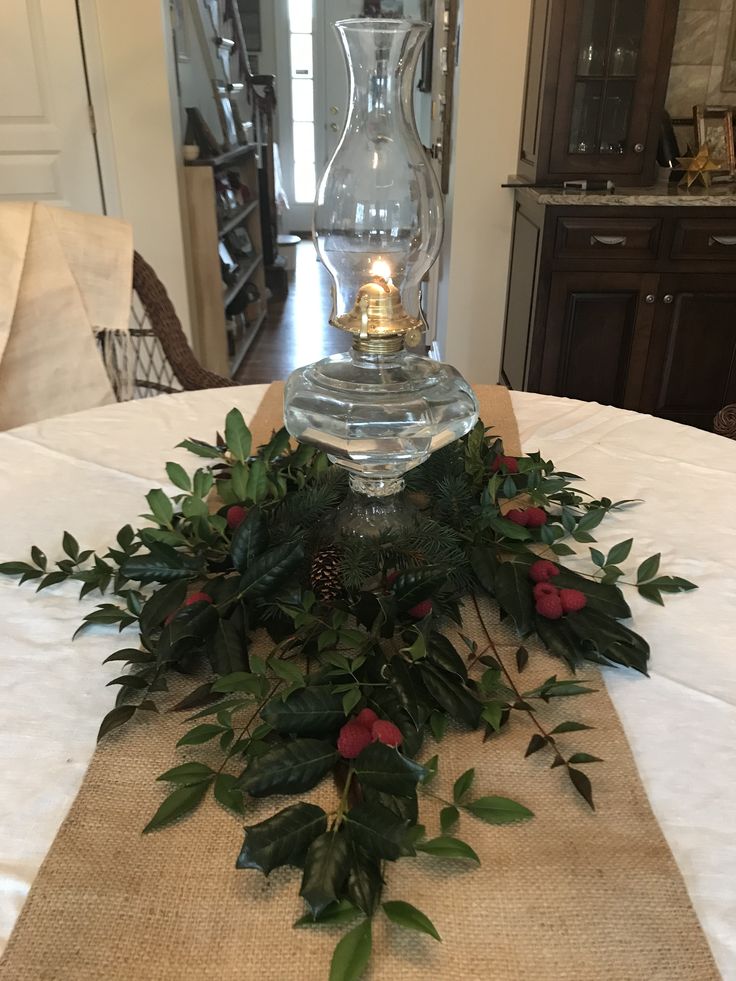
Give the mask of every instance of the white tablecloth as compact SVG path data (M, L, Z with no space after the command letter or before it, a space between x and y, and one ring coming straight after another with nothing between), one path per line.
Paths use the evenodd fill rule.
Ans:
M663 571L699 582L699 591L670 599L665 611L631 595L635 629L649 638L653 653L650 680L624 670L606 671L606 681L628 737L654 811L671 846L724 978L736 981L736 465L736 442L637 414L591 404L521 393L512 394L525 450L540 450L562 468L584 475L589 492L614 498L645 498L646 504L609 518L597 532L602 549L633 535L639 559L661 550ZM101 666L116 639L99 627L71 642L72 632L97 600L74 601L78 589L65 584L36 594L31 583L19 589L11 579L0 576L2 777L0 797L0 945L6 941L33 879L80 784L93 751L99 721L113 702L114 692L104 684L119 672L114 665ZM172 395L87 411L0 434L0 561L25 558L32 543L44 549L52 562L61 557L61 531L70 529L84 547L104 547L125 522L135 523L145 508L144 495L154 484L175 491L165 480L164 463L174 459L193 469L196 459L173 446L188 435L211 439L234 403L251 418L267 386Z

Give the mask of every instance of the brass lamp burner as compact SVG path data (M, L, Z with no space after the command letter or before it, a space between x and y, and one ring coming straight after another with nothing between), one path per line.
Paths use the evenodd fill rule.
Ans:
M356 350L368 353L389 353L401 350L405 342L411 346L419 342L423 325L422 321L411 317L404 309L398 288L389 279L376 275L358 291L355 305L349 313L330 320L331 324L354 335L353 346Z

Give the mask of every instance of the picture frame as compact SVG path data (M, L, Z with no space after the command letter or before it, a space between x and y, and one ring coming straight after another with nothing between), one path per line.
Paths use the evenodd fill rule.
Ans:
M736 174L736 149L734 145L734 111L732 106L715 106L695 105L693 109L693 118L696 146L708 145L710 149L713 159L721 164L721 173L727 173L732 179Z
M434 0L421 0L421 19L431 25L422 50L418 83L418 87L421 92L432 93L434 40Z
M362 16L370 18L401 19L405 17L405 7L404 0L363 0L363 7Z

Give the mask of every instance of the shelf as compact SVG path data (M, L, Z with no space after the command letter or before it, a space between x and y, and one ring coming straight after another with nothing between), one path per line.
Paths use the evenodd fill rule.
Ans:
M220 240L236 227L258 208L259 202L256 198L238 211L229 218L224 223L220 228L218 233Z
M250 325L245 330L245 335L239 345L236 349L235 353L229 360L230 373L231 377L236 373L243 361L247 352L254 341L267 316L267 308L264 303L264 308L258 318Z
M589 75L577 74L575 77L577 82L617 82L621 81L626 82L635 82L639 76L635 75Z
M220 169L258 152L258 144L253 143L247 145L236 147L214 157L199 158L192 161L186 161L186 166L198 167L209 166L216 170Z
M227 288L224 294L223 301L224 306L227 307L248 281L263 260L262 255L258 254L252 260L249 264L237 278L233 284Z

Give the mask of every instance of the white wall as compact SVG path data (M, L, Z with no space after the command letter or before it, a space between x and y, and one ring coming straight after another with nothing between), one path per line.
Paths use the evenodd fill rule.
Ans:
M92 95L97 114L98 134L103 152L103 175L108 198L108 211L131 222L136 249L152 264L170 295L185 330L189 333L190 320L180 187L182 165L180 151L182 138L175 95L176 87L167 0L82 0L81 7L87 57L94 67L91 73Z
M499 187L516 168L520 130L531 0L517 0L514 4L492 0L460 0L460 52L454 118L453 159L450 194L447 201L447 230L441 258L438 310L438 341L443 359L455 365L473 383L495 383L499 378L513 215L513 191Z

